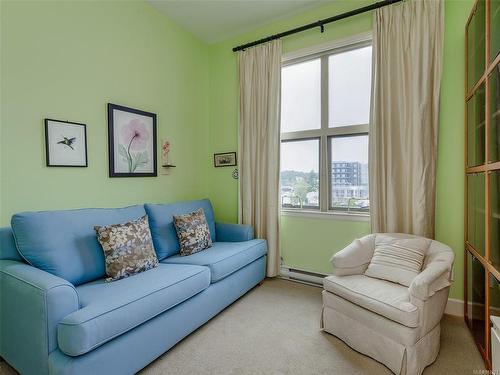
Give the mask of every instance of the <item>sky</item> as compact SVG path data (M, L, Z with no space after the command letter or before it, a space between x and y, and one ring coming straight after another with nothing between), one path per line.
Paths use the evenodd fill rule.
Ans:
M332 55L328 57L329 103L328 115L330 127L342 126L368 123L369 119L371 83L371 46ZM282 87L281 132L320 129L321 125L321 65L320 58L284 67L282 71ZM292 170L308 172L312 170L319 172L319 139L282 142L281 151L281 170ZM368 136L337 137L329 140L332 152L332 159L340 161L358 161L362 163L368 163Z

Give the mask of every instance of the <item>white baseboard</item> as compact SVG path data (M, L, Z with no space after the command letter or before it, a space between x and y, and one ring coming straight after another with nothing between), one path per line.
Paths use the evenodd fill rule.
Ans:
M323 283L323 278L329 275L326 274L316 273L300 269L288 267L289 266L282 266L281 269L280 276L281 278L314 286L322 287ZM445 314L463 317L464 315L464 301L452 298L449 298L445 310Z
M464 315L464 302L461 300L456 299L452 298L449 298L447 302L445 310L445 314L463 317Z

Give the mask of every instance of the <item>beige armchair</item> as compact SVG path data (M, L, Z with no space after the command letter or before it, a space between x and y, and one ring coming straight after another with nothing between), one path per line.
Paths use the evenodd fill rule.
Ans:
M432 241L426 253L421 272L414 278L409 287L363 275L374 253L376 234L371 234L355 241L333 256L331 260L334 271L333 276L324 278L323 307L321 323L323 330L336 336L354 349L384 364L395 374L420 375L425 367L434 362L439 352L440 338L440 321L447 303L454 253L448 246L436 241ZM417 237L404 234L384 234L396 238L412 238Z

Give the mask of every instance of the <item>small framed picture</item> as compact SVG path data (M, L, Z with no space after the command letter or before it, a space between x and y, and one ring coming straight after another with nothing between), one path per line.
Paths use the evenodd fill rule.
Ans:
M87 154L86 125L67 121L63 121L51 119L45 119L45 135L46 157L46 165L49 167L88 167Z
M157 159L156 148L157 142L156 133L157 127L156 118L156 114L109 103L108 104L108 130L109 152L109 177L152 177L157 176Z
M226 153L220 153L214 154L214 167L223 167L236 166L237 163L236 152L230 152Z

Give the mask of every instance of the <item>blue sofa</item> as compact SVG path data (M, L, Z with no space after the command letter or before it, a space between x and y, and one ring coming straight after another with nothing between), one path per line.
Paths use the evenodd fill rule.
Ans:
M149 204L115 209L91 209L21 213L13 216L10 228L0 228L0 356L22 374L134 374L259 283L265 276L267 245L264 240L253 239L253 230L249 226L215 223L211 204L208 199L164 205ZM157 268L111 283L104 282L105 270L103 254L92 226L111 224L135 219L148 213L153 241L160 263ZM214 244L210 249L189 256L179 257L179 245L172 221L174 215L190 212L200 207L204 209Z

